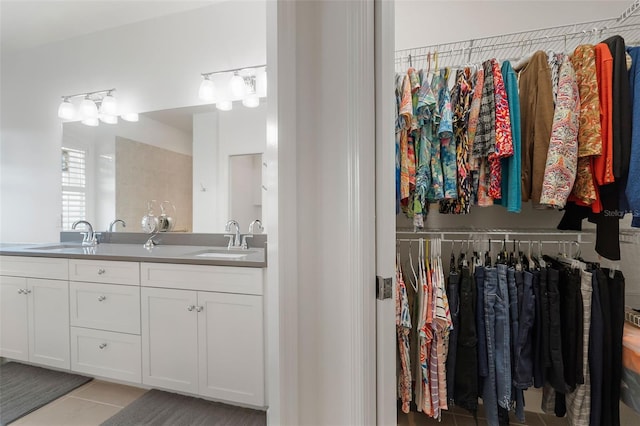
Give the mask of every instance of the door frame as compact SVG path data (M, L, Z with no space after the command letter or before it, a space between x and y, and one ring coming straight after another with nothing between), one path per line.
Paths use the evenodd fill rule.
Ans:
M394 62L395 40L395 0L375 0L375 61L376 127L376 274L381 277L391 277L393 281L392 298L377 301L376 317L377 405L377 425L397 425L396 339L395 318L395 230L396 226L395 199L395 155L395 133Z

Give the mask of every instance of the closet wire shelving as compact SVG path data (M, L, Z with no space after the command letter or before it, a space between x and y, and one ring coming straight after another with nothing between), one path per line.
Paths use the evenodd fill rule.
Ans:
M517 60L537 50L571 53L579 44L595 44L613 35L621 35L625 40L627 45L640 45L640 0L636 0L618 17L525 31L459 41L398 50L395 53L395 66L397 71L405 71L408 67L433 69L445 66L456 68L477 64L491 57L496 57L502 60Z

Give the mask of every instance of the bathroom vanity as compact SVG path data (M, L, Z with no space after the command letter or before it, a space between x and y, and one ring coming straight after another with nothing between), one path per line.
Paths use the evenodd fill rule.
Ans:
M265 407L264 273L266 265L265 249L231 250L220 246L160 245L148 250L140 244L102 244L92 247L84 247L77 243L57 243L45 245L1 245L0 250L0 356L34 364L69 370L87 375L201 396L221 401L256 407Z

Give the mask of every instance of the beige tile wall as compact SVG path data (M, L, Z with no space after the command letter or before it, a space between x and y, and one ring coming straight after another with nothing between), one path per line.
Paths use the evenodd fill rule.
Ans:
M160 202L167 200L171 201L176 207L176 223L174 231L192 232L192 157L132 140L116 136L116 216L126 221L127 227L122 231L141 232L141 219L146 213L146 201L154 199L158 201L158 205L154 215L160 215ZM168 214L173 216L173 212L169 211Z

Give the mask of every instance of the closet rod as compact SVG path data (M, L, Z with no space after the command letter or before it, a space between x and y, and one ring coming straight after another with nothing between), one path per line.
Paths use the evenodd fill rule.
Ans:
M413 51L424 49L430 49L435 50L439 48L444 51L449 50L447 47L460 44L493 45L497 41L508 38L522 40L524 36L531 34L535 35L539 34L542 36L554 33L565 33L568 31L576 31L578 28L591 31L595 27L606 27L607 30L613 30L623 22L630 18L638 16L637 12L640 10L639 0L635 0L619 17L613 17L575 23L536 29L530 30L499 34L491 36L480 37L472 39L441 43L411 48L400 49L395 52L398 56L405 56Z
M440 229L442 230L429 230L421 231L397 230L396 235L406 236L410 235L417 238L421 236L434 236L439 237L443 240L448 239L444 236L459 235L476 235L482 238L492 236L501 236L500 240L505 239L509 240L512 236L517 236L560 237L566 237L568 241L573 240L579 243L588 242L583 237L585 233L583 232L533 230L529 229L512 230L488 229L451 230L450 230Z
M396 52L396 62L404 60L409 56L414 60L433 56L436 51L439 58L454 56L462 56L466 53L468 55L485 51L490 51L512 47L520 47L524 50L540 42L553 42L574 40L578 38L593 37L601 36L605 31L610 32L622 32L630 30L638 30L638 24L630 24L626 25L621 25L610 28L606 27L600 28L594 28L589 31L584 30L568 33L549 35L545 35L538 37L528 38L513 40L487 45L473 45L448 49L440 49L441 45L435 45L403 50ZM423 51L426 49L433 49L433 52L421 53L411 53L407 56L402 56L398 54L401 52L420 50ZM469 40L467 43L477 42L477 40ZM452 44L459 44L463 42L451 43Z

